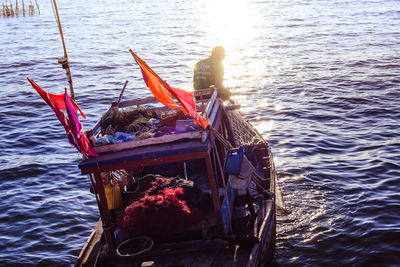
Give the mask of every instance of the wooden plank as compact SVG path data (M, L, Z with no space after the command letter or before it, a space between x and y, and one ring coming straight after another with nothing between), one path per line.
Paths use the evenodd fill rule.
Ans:
M207 104L206 112L208 117L210 117L210 114L216 101L217 96L217 92L215 90L212 96L209 100Z
M225 106L225 110L228 111L239 109L241 108L241 105L239 104L235 105L231 105Z
M230 267L235 266L235 253L236 249L235 246L229 246L229 247L222 249L219 250L219 252L213 262L211 266L216 267Z
M217 101L215 101L210 113L209 120L211 126L214 127L214 121L218 113L220 107L220 103L217 99ZM205 141L208 137L208 130L205 135L202 136L202 142L206 142Z
M210 142L203 143L199 140L194 139L180 142L172 143L163 143L156 146L149 146L139 147L134 149L119 151L114 153L102 154L97 157L84 160L79 164L79 168L94 167L98 165L101 166L110 162L126 161L142 159L147 159L157 157L161 157L166 155L181 154L185 154L200 151L208 151L210 148Z
M200 97L201 94L203 97L204 98L208 97L206 96L211 96L212 94L215 90L215 88L214 87L210 87L205 89L195 90L193 93L194 97Z
M261 239L260 243L255 244L250 255L249 260L246 266L256 266L260 259L261 253L266 246L271 244L267 244L268 240L268 234L271 229L268 227L273 215L272 206L272 200L267 200L261 205L261 209L258 214L254 227L259 229L255 229L254 233L257 237ZM257 227L261 222L261 226L259 228Z
M195 255L188 253L189 254L168 255L160 255L153 259L154 263L155 264L151 266L154 267L190 267L191 263L194 261ZM130 266L139 267L139 265L129 264L123 265L127 267Z
M220 239L215 239L211 240L202 240L184 241L180 242L170 243L155 245L154 246L151 251L151 255L174 254L189 253L203 250L212 249L224 248L228 246L228 242L224 240Z
M98 170L102 171L109 171L121 169L128 169L147 166L164 164L168 163L184 161L202 158L206 158L207 152L205 151L197 151L197 152L175 155L150 158L140 160L132 159L128 159L124 161L114 162L107 162L99 166L81 167L81 174L87 174L92 173Z
M259 246L258 242L257 244L255 244L253 248L249 257L249 259L246 265L246 267L253 267L258 265L256 265L258 262Z
M214 124L214 121L218 111L219 111L220 106L221 102L218 100L216 101L215 101L212 111L209 118L211 126L212 125Z
M161 103L154 97L146 97L148 98L139 99L129 100L121 102L119 106L121 108L132 106L148 104Z
M260 244L262 252L263 251L265 250L265 246L269 245L268 242L268 235L270 234L271 228L273 222L275 210L274 212L273 207L273 200L266 200L266 214L265 214L263 222L259 230L258 237L262 239Z
M258 222L256 236L260 237L261 239L261 235L263 230L264 229L268 219L268 216L270 216L271 208L271 202L266 202L269 200L264 200L263 203L262 203L258 213Z
M247 266L245 265L248 263L251 251L251 247L247 246L238 246L236 250L235 261L235 262L234 266L239 267Z
M207 250L200 253L196 253L195 256L195 258L191 264L190 267L199 267L212 266L212 264L216 256L220 253L220 249L213 249L211 250Z
M97 153L102 154L100 153L113 152L145 146L173 142L182 139L201 139L203 135L202 135L201 131L197 131L193 132L187 132L178 134L166 135L158 137L153 138L149 138L141 140L135 140L128 142L121 143L108 145L98 146L94 147Z
M88 260L89 257L92 252L95 245L100 241L102 234L103 233L101 220L99 219L96 224L94 229L90 235L84 246L80 252L80 253L75 264L75 266L84 266Z

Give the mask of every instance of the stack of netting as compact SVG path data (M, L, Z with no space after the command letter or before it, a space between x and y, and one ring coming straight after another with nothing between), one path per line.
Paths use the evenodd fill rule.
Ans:
M203 215L203 207L209 205L209 200L200 190L195 188L192 182L177 178L167 178L155 176L140 180L140 190L128 203L121 216L122 220L121 224L124 231L128 236L133 235L146 235L158 240L163 239L168 239L170 235L177 232L181 232L199 221Z
M175 127L176 120L186 119L188 116L183 114L181 111L156 108L149 108L145 109L139 106L135 108L118 109L117 107L112 108L103 115L100 121L101 133L105 135L115 136L115 133L119 132L126 133L134 133L137 139L147 138L156 135L162 135L169 132L162 129L165 126L171 126Z
M148 110L140 108L120 109L116 108L112 108L102 116L100 123L102 132L106 132L111 130L114 132L143 132L149 130L149 126L151 126L151 119L158 119L161 117L153 110Z

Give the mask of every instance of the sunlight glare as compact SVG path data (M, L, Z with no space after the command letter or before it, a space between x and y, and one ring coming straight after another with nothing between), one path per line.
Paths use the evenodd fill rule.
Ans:
M261 132L265 133L266 132L270 132L274 127L274 120L265 120L267 121L262 121L261 123L257 125L257 130L258 128Z
M252 37L256 36L254 27L255 21L255 13L250 8L249 1L211 0L202 0L201 5L203 9L204 17L203 24L206 28L206 31L209 35L209 37L220 42L224 46L229 47L239 42L243 44L249 42Z
M282 105L280 104L276 104L274 107L274 111L276 112L280 112L282 109Z
M259 83L272 84L271 78L265 76L267 58L263 57L259 57L261 46L255 46L257 40L261 35L259 26L263 18L262 14L255 7L254 2L247 0L238 1L220 0L200 0L200 4L201 20L198 26L199 31L205 34L205 38L201 44L208 48L207 50L216 45L222 45L226 51L226 57L223 62L225 73L224 85L236 91L242 91L244 87L250 84L261 90L264 86Z

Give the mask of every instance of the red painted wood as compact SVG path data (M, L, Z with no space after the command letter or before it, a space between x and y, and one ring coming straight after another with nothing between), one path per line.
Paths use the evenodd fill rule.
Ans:
M194 153L176 155L163 157L159 157L151 159L138 160L130 161L119 163L105 165L97 167L84 168L80 169L82 174L86 174L93 173L99 170L102 172L106 171L110 171L122 169L128 169L146 166L157 165L168 163L183 161L188 160L198 159L207 157L209 151L200 151L198 152L192 152Z

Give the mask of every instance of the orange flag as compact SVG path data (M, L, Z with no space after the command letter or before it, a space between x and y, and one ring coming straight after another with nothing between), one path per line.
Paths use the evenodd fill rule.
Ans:
M151 68L130 49L130 51L141 70L143 77L144 81L158 101L166 106L171 109L178 109L184 112L184 114L190 114L196 123L205 129L210 125L209 121L198 115L195 106L194 97L192 93L183 90L178 88L171 87L156 74ZM179 104L174 101L173 96L179 103Z

